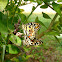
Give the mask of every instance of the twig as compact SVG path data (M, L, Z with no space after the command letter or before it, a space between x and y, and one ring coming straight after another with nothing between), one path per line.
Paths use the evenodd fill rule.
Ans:
M51 6L47 3L42 0L44 3L52 9L54 10L52 6Z
M58 15L58 13L56 13L49 26L48 30L51 30L51 28L54 22Z

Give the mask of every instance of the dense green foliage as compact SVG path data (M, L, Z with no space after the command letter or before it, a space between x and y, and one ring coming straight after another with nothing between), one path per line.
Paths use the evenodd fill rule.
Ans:
M55 3L55 0L24 0L24 2L22 2L21 0L17 1L17 0L12 1L14 0L8 1L10 0L6 1L2 0L0 1L1 5L0 3L0 8L2 7L2 9L0 9L0 58L0 62L13 62L11 61L20 62L60 62L62 61L61 57L62 59L62 37L60 38L57 37L60 36L61 33L62 35L62 4ZM15 30L14 28L14 24L18 23L19 18L21 21L20 25L19 29L20 28L19 32L23 33L21 26L23 22L23 24L30 22L35 22L40 23L41 27L42 26L38 32L38 39L41 38L42 38L42 39L44 43L42 45L38 46L33 46L27 47L23 45L22 46L22 42L23 38L19 38L19 37L13 34L14 30ZM19 6L27 5L28 4L27 1L30 1L31 4L33 2L38 3L36 7L34 5L30 14L23 13L24 9L20 9ZM40 4L40 8L47 9L49 7L57 13L55 14L47 14L43 12L41 13L43 14L35 14L33 13L34 11ZM62 0L58 0L58 2L62 2ZM3 5L1 4L4 3ZM43 5L41 4L44 3Z

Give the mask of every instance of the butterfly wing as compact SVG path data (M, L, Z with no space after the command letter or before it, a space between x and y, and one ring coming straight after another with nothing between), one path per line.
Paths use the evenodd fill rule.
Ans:
M23 43L26 45L40 45L42 42L41 41L36 39L36 35L35 37L37 31L39 30L40 26L40 24L38 23L33 22L26 24L22 25L22 29L23 29L25 35Z

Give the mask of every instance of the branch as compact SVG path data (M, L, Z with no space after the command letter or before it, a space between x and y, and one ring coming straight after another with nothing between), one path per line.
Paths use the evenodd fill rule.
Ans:
M57 13L56 13L50 24L48 29L40 34L40 35L37 36L38 39L42 37L43 35L44 37L44 34L52 30L51 29L51 28L58 15Z
M47 3L43 1L44 3L52 9L54 10L52 6L51 6Z
M51 30L51 28L58 15L58 13L56 13L49 26L48 30Z

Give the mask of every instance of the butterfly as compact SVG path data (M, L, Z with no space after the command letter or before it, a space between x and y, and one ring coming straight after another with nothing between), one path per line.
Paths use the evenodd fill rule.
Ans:
M40 40L36 39L36 33L40 28L40 24L35 22L30 22L32 23L22 24L22 28L24 33L24 36L23 45L28 45L26 46L33 45L41 45L43 42Z

